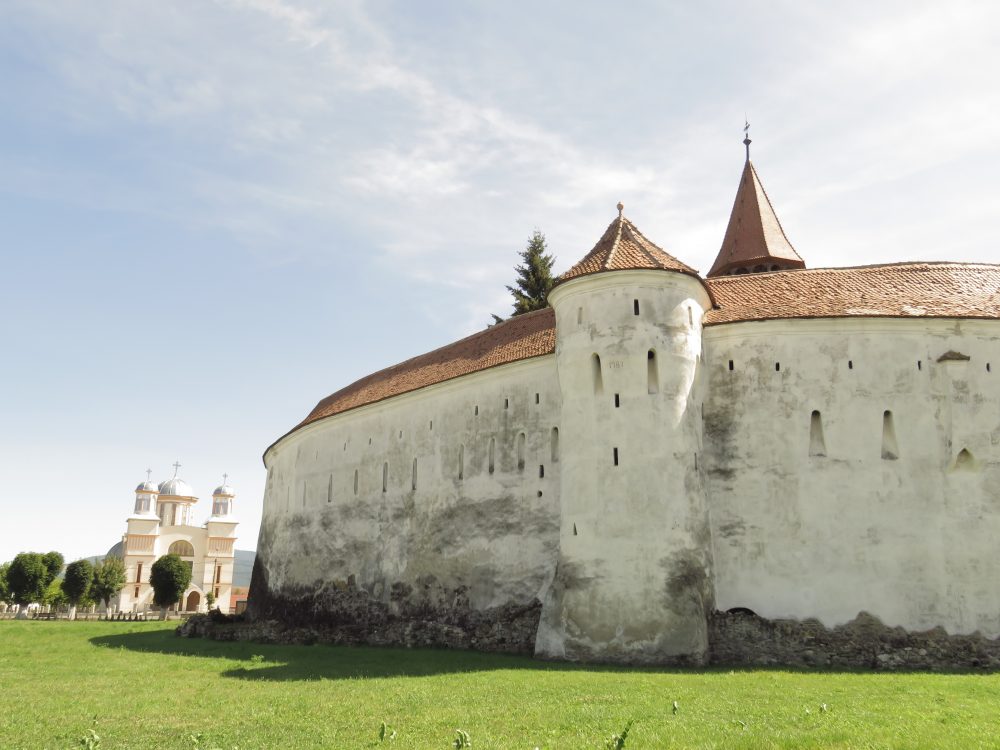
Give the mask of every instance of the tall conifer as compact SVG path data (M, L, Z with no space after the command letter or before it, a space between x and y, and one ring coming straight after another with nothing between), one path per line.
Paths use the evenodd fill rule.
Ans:
M546 241L543 233L535 229L526 247L520 254L523 263L515 267L517 278L514 285L506 287L514 298L514 315L517 315L546 308L547 304L547 296L555 281L552 275L554 257L546 252Z

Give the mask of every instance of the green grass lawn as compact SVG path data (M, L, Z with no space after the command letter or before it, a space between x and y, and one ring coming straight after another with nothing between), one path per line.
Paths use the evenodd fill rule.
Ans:
M603 748L610 735L635 720L625 748L770 748L774 747L927 748L1000 747L1000 675L942 674L815 673L761 670L632 670L544 663L522 658L471 653L316 646L288 647L181 639L173 635L174 623L89 623L0 621L0 748L74 748L92 727L100 737L100 750L137 749L372 748L383 720L399 733L386 747L448 749L459 727L469 733L473 748Z

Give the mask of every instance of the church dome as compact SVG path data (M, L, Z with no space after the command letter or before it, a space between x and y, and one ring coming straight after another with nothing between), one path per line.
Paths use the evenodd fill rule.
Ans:
M160 483L158 489L160 496L170 496L184 498L195 498L193 490L187 482L177 476Z
M217 496L234 497L236 493L234 488L228 483L224 483L215 489L212 494L217 497Z
M159 492L157 485L148 480L136 486L135 492L154 493L154 494Z

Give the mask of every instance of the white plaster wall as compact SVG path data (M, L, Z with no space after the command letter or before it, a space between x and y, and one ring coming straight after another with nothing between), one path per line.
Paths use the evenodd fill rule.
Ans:
M266 571L270 592L291 594L351 580L380 600L389 603L392 584L449 589L466 587L471 606L479 609L539 598L550 581L557 555L560 462L552 456L552 429L559 427L560 402L554 357L546 356L498 367L321 420L284 438L265 455L268 474L258 555ZM518 435L525 434L525 465L519 469L516 455ZM489 473L489 441L495 440L494 472ZM383 465L388 463L388 483L383 493ZM459 455L464 445L464 468L459 478ZM414 458L417 462L416 490L412 474Z
M850 620L863 609L890 624L918 630L941 625L954 634L979 630L992 638L1000 634L1000 559L995 550L1000 531L1000 326L999 321L909 320L868 318L776 321L719 325L705 329L707 389L704 408L706 474L710 496L717 608L748 607L764 617L819 618L827 627ZM899 451L898 461L882 459L883 411L893 412ZM821 411L827 456L809 456L810 414ZM972 451L976 466L966 470L953 467L960 449ZM971 357L968 363L936 363L938 357L951 349Z
M709 300L699 280L682 274L640 271L599 274L568 282L549 295L556 312L558 376L563 400L564 454L559 572L552 594L546 602L536 644L537 654L560 658L659 662L680 656L701 656L707 647L706 610L711 608L709 543L705 499L695 457L700 449L699 368L701 353L701 318ZM656 373L650 390L648 351L655 351ZM601 387L596 389L595 354L600 356Z

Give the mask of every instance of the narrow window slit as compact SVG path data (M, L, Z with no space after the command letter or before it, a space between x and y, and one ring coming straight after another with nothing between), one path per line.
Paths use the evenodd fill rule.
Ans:
M853 360L849 360L848 363L848 365L849 369L853 370Z
M647 390L648 394L657 394L659 387L658 365L656 355L654 350L650 349L647 353Z
M883 422L882 443L881 456L883 460L895 460L899 458L899 453L892 411L886 410L883 415Z
M495 437L490 439L488 454L488 473L493 474L495 470Z
M775 364L775 370L776 372L780 372L780 364L781 363L777 362Z
M615 408L619 408L620 406L620 397L618 393L614 394L614 404Z
M640 314L639 305L639 301L638 299L634 299L633 308L634 315L637 316Z
M574 522L573 527L573 535L576 536L578 535L578 532L576 524Z
M552 427L550 440L551 444L551 461L554 463L559 461L559 431L557 427Z
M536 405L540 403L540 394L536 392L535 397L535 403Z
M412 463L412 478L411 487L414 492L417 488L418 464L418 460L415 456Z
M358 493L359 489L359 471L356 469L354 473L353 490L355 497Z
M464 444L462 444L459 449L458 462L458 476L459 480L464 479Z
M821 414L817 409L811 412L810 425L810 431L809 456L826 457L826 449Z
M734 369L734 364L733 360L729 360L728 363L728 367L729 371L733 371Z
M388 480L388 464L386 461L383 465L382 478L382 491L383 493L387 492Z
M544 465L540 464L539 467L539 478L544 478L545 474L544 469Z
M922 362L923 361L919 360L917 362L917 367L918 371L921 371L922 369Z
M600 355L594 353L592 356L592 365L593 379L594 393L598 395L603 393L603 380Z
M328 504L332 503L333 485L333 477L334 476L330 475L328 484L327 493L327 500Z
M619 464L619 455L618 448L616 447L614 448L613 449L613 462L614 466L618 466Z

